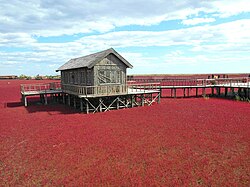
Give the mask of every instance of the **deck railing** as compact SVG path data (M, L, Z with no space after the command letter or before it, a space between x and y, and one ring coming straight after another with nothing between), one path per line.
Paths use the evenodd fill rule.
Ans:
M147 90L158 90L160 85L158 84L160 83L145 83L143 84L124 84L120 85L114 84L107 85L89 86L72 85L66 84L62 84L62 90L67 93L72 94L79 95L83 95L88 96L86 95L103 96L108 96L121 94L125 94L135 92L143 92Z
M127 89L127 85L109 85L91 86L71 85L67 84L62 84L62 90L67 93L71 94L80 95L97 95L101 96L105 95L106 96L120 94L122 93L126 93Z
M22 93L26 92L39 91L54 90L60 90L61 88L61 83L59 82L53 82L51 83L47 83L31 84L21 84L20 86L21 92L24 92Z

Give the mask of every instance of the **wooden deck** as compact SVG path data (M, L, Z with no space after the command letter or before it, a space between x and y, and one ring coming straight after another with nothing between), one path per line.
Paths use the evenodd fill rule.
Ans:
M76 100L83 99L91 105L90 100L97 98L101 103L104 102L105 98L115 98L115 100L119 100L119 98L126 98L126 100L120 102L130 102L131 106L134 101L132 97L137 98L142 98L139 100L145 100L146 95L151 95L151 101L149 101L150 105L155 101L159 102L161 97L168 97L175 98L180 96L179 94L177 97L177 90L179 89L183 91L182 97L189 97L191 89L195 89L196 91L195 97L207 95L206 90L211 88L211 93L208 94L212 96L221 95L223 91L225 96L230 92L235 93L235 88L239 92L243 92L245 98L250 98L250 78L246 77L241 78L227 79L208 79L172 80L165 82L151 83L153 82L146 83L119 85L114 84L109 85L91 86L67 85L66 84L62 85L59 82L55 83L39 84L35 84L21 85L21 95L25 106L28 106L27 97L30 96L39 95L45 100L45 104L47 104L47 98L49 95L62 97L63 102L71 105L72 100L73 98L73 105L76 106ZM162 94L164 90L171 90L170 95L167 96ZM97 107L93 107L95 112ZM143 105L142 103L136 105ZM104 103L103 106L107 106ZM198 91L201 89L203 91Z
M70 95L79 98L99 98L106 97L133 96L153 94L160 96L160 90L157 86L159 85L157 84L148 83L144 84L121 85L112 85L90 86L68 85L62 85L57 82L56 83L38 84L25 84L21 85L21 93L22 101L26 107L28 103L27 97L32 96L38 95L44 99L46 105L48 102L48 97L49 95L62 97L63 103L70 103Z

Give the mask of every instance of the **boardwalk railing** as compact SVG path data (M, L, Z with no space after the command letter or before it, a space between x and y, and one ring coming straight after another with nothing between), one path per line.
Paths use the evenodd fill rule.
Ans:
M250 86L250 78L248 77L241 77L237 78L227 78L209 79L138 79L130 80L129 82L141 84L139 83L147 83L156 82L160 83L161 86L178 87L184 87L193 86L197 87L199 86L203 87L217 85L224 85L237 86L244 85L248 87Z
M146 90L151 90L158 91L162 88L167 87L171 88L180 87L193 87L191 86L200 87L223 86L241 86L246 88L250 88L250 77L243 77L241 78L231 78L209 79L163 79L158 82L138 83L135 81L128 81L128 84L114 84L94 86L84 86L78 85L62 84L62 86L60 82L45 83L37 84L21 84L21 93L28 92L35 92L51 90L61 90L66 93L77 95L82 95L107 96L112 95L125 94L129 92L146 92Z
M146 90L159 91L161 85L159 84L161 83L154 83L156 82L152 83L154 82L150 83L139 83L129 82L128 84L128 88L130 92L146 92Z
M61 88L61 83L59 82L54 82L50 83L46 83L32 84L21 84L20 87L22 93L27 92L36 92L40 91L53 90L60 90Z

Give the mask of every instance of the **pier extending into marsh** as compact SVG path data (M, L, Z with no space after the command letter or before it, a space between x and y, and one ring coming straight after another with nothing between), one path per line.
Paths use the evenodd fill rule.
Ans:
M154 103L160 103L160 98L197 97L205 97L209 96L214 97L233 97L237 96L250 99L250 77L244 77L240 78L207 79L182 79L160 80L146 80L140 81L134 80L125 85L112 85L90 86L68 85L57 82L41 84L21 84L21 98L25 106L28 106L28 97L35 96L40 96L40 101L46 105L52 99L76 108L78 108L82 111L88 113L103 112L108 111L113 109L130 108L138 106L151 105Z

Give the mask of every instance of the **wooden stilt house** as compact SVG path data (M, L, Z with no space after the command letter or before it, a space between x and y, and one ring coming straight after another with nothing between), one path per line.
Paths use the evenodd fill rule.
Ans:
M133 66L113 49L111 48L106 50L70 60L55 71L61 71L61 83L45 85L21 85L21 89L22 99L27 107L27 96L38 95L45 100L45 104L47 104L47 95L52 95L52 97L62 101L65 104L79 108L83 112L89 113L90 112L104 112L113 109L127 108L139 106L150 105L155 102L160 102L160 91L152 84L143 85L127 84L127 68L132 68Z
M126 72L127 68L132 68L133 66L112 48L106 50L85 56L69 60L69 61L60 67L57 71L61 71L61 78L62 90L67 93L72 94L78 95L91 94L99 95L108 94L117 94L121 93L126 92L126 78L127 74Z

